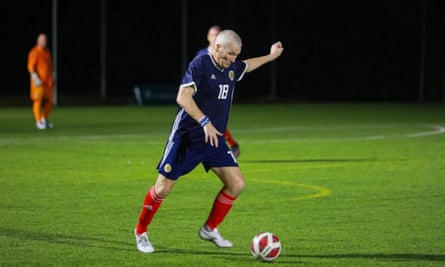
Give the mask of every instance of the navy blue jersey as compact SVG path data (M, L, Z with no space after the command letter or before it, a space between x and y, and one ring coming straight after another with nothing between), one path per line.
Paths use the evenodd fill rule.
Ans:
M162 158L158 166L158 170L165 176L174 179L188 172L201 162L205 164L206 168L226 166L237 166L236 161L232 155L226 144L223 136L219 137L220 148L215 148L205 143L205 138L204 131L200 124L187 114L183 108L179 108L172 126L169 138ZM210 54L195 57L189 65L187 70L181 82L180 87L194 86L195 90L193 97L197 105L204 114L208 116L215 128L223 134L226 128L230 112L235 85L237 81L241 80L247 69L247 63L240 61L235 61L229 68L223 69L219 68Z
M223 133L226 128L229 116L234 91L236 82L241 80L246 71L247 67L246 63L241 61L236 61L228 68L224 69L220 69L209 54L195 57L189 65L187 70L181 82L180 87L193 86L195 89L194 100L202 112L207 115L217 130ZM178 111L172 130L172 135L182 134L184 132L190 135L192 143L200 142L204 142L204 133L201 126L181 108Z
M203 55L209 54L209 47L204 47L206 48L203 48L197 51L196 55L195 57Z

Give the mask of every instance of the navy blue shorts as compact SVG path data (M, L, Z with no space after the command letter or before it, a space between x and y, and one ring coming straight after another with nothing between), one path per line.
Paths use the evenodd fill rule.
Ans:
M169 142L166 146L163 157L157 167L159 173L170 179L175 180L193 170L198 164L202 163L206 171L215 167L229 167L233 166L238 167L238 164L235 158L225 142L224 138L219 138L219 147L213 147L208 144L198 147L193 147L186 145L182 142L179 141L175 142Z

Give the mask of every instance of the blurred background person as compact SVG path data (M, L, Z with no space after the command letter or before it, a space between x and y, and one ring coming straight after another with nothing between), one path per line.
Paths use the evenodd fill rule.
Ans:
M47 46L47 38L46 34L42 33L38 35L36 45L32 48L28 54L28 60L27 67L30 74L30 97L33 102L32 108L37 129L45 129L52 128L53 124L49 122L48 118L53 106L53 75L51 54Z
M214 46L214 43L217 36L222 29L219 25L213 25L208 29L207 36L208 46L198 50L196 56L202 55L205 54L209 54ZM234 156L238 158L240 154L240 150L238 142L234 139L230 132L228 127L224 133L224 135L225 139Z
M219 33L222 30L220 26L216 25L214 25L208 29L207 36L208 46L198 50L196 56L197 56L210 53L211 50L214 46L214 44L216 37Z

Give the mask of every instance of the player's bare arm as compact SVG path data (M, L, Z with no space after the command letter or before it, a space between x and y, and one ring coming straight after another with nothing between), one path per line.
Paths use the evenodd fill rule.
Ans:
M282 53L284 49L281 42L277 42L273 44L272 45L270 49L270 54L259 57L251 58L244 61L247 63L247 68L246 72L250 72L260 67L265 64L274 60L279 57Z
M193 98L195 91L194 87L187 86L189 87L180 87L176 100L179 106L185 110L193 119L199 123L201 122L202 118L206 116L199 108ZM216 129L211 122L204 125L203 128L205 135L205 143L210 142L210 145L213 146L218 147L219 144L218 140L218 136L224 135Z

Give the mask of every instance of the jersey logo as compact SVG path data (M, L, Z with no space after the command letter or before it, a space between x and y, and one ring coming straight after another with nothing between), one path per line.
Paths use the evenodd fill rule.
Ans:
M216 78L215 74L212 74L210 78L212 80L216 80Z
M230 71L229 72L229 78L232 82L234 80L235 76L234 71L232 70Z
M167 164L164 165L164 170L166 173L170 173L172 170L172 169L171 165L167 163Z

